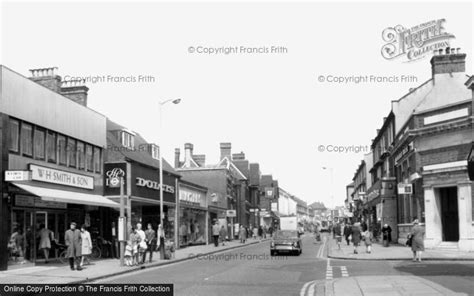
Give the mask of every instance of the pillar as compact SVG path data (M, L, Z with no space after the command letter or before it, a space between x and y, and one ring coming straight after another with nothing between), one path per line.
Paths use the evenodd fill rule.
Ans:
M435 193L435 189L431 186L424 186L425 208L425 238L424 243L426 248L432 248L439 244L442 240L442 226L440 212L440 204L439 197L437 197Z
M458 246L460 250L465 251L474 251L474 236L472 222L472 182L468 180L464 181L458 183L458 206L459 228L459 234L460 236Z

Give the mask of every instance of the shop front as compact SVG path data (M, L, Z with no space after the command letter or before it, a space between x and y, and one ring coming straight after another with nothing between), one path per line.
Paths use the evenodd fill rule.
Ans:
M114 201L120 204L120 188L115 187L110 185L110 180L118 175L123 177L125 182L124 189L124 203L126 211L127 221L128 228L136 227L137 223L141 223L143 228L146 229L149 223L156 232L160 223L160 194L159 169L136 162L130 161L131 162L106 163L104 172L105 174L104 180L105 196ZM164 171L163 178L163 225L165 233L165 239L175 241L175 223L177 214L176 211L177 186L178 176Z
M208 232L209 226L209 215L207 207L207 188L182 180L179 183L179 211L178 228L179 246L183 247L191 245L207 244L209 241L209 236Z
M100 238L109 239L105 233L107 217L114 213L118 205L98 194L96 187L96 178L92 175L80 174L56 168L30 163L27 170L10 170L5 172L5 180L8 184L8 196L11 206L10 216L11 226L9 256L9 268L29 266L57 259L61 250L56 243L64 245L64 236L71 222L76 222L78 226L84 224L89 231L94 242ZM101 185L98 189L101 191Z

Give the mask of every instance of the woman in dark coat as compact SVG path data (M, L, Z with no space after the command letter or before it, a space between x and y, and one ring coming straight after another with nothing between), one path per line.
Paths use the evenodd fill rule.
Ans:
M344 230L343 231L346 242L349 247L350 243L349 237L351 234L351 226L349 223L344 226Z
M383 237L383 245L386 247L388 247L390 242L391 242L391 234L392 230L390 226L388 224L384 224L384 225L381 230Z
M352 240L354 248L354 254L358 254L357 247L359 246L361 239L361 227L359 221L352 226L351 231Z
M65 236L65 243L67 247L67 251L66 256L69 260L71 270L74 270L74 261L76 261L77 266L76 270L83 270L80 266L81 250L82 248L81 233L76 227L76 222L71 222L70 229L66 231Z
M417 259L420 263L421 261L421 255L423 250L424 252L424 231L423 227L420 226L417 218L413 222L414 225L411 231L410 235L412 239L412 243L411 247L413 252L413 260L415 263Z

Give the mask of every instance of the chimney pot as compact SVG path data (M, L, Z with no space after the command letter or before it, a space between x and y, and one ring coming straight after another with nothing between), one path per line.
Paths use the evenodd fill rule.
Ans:
M175 148L175 168L179 168L181 166L180 163L180 150L179 148Z
M434 56L436 56L438 52L438 50L434 50L433 53Z
M446 47L445 50L446 55L449 55L450 53L450 47Z
M451 54L455 54L456 50L455 48L451 48Z
M443 53L443 49L439 49L438 52L439 50L439 55L442 55Z
M460 50L462 49L458 48L456 50L457 55L458 54L460 54Z

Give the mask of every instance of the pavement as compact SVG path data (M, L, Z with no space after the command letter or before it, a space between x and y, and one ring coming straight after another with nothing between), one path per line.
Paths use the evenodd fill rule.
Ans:
M132 272L148 268L166 265L186 260L190 260L197 257L234 249L262 242L266 240L261 240L249 239L244 245L237 240L228 242L223 246L215 247L213 244L192 246L176 250L174 258L167 260L160 260L157 252L153 253L153 262L137 266L120 266L120 259L104 259L92 261L91 265L85 265L82 271L71 270L68 264L62 264L58 262L51 262L48 264L43 264L29 267L17 268L5 271L0 271L0 284L42 284L46 283L51 284L79 284Z
M388 247L384 247L379 243L372 243L372 250L370 254L366 253L366 248L363 242L358 248L358 254L354 254L354 249L352 245L348 246L344 240L341 242L341 249L338 249L335 239L331 239L328 245L328 257L333 259L364 260L412 260L413 254L410 247L404 246L397 244L392 244ZM451 261L474 261L474 252L466 252L454 250L425 249L425 250L422 254L422 260Z

